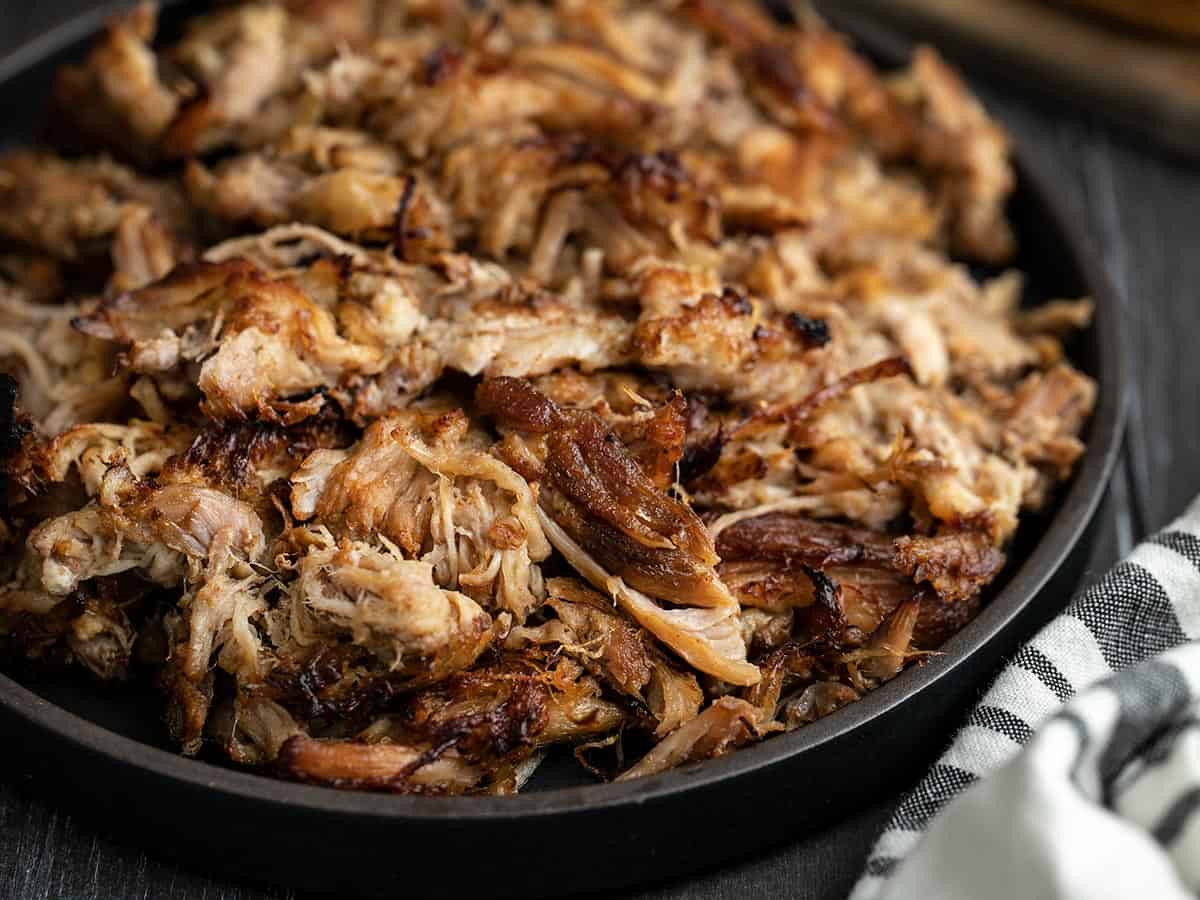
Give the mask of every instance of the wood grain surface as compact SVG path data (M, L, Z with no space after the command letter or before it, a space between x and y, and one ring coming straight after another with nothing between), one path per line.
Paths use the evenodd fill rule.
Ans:
M1123 300L1126 334L1136 380L1126 455L1100 512L1102 527L1088 558L1090 575L1102 573L1143 534L1168 522L1200 488L1200 169L1148 153L1097 122L1059 107L1035 102L1002 84L975 80L986 102L1067 198L1077 206ZM303 897L294 892L232 883L156 858L106 838L101 827L77 821L68 806L51 805L4 756L0 740L0 896L25 900L260 900ZM780 897L828 900L844 898L873 838L904 785L896 785L896 794L880 797L876 806L819 833L787 839L780 848L732 866L640 891L636 896L650 900ZM0 54L74 14L97 5L93 0L34 1L26 4L0 3ZM136 814L136 810L111 810L109 816ZM1066 596L1049 601L1065 604Z

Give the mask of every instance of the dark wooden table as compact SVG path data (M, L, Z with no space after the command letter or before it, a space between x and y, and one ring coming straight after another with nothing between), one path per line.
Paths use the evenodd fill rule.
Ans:
M1126 337L1137 381L1124 459L1100 512L1101 526L1089 553L1089 576L1103 572L1142 535L1168 522L1200 489L1200 237L1200 167L1168 158L1084 115L1030 100L1012 87L994 80L975 83L996 115L1005 122L1035 162L1077 206L1123 300ZM19 770L4 765L0 748L0 895L23 900L124 900L233 900L300 899L295 892L230 883L144 854L76 821L68 809L46 804ZM778 849L732 866L644 890L638 896L650 899L784 896L828 900L844 898L872 841L904 785L897 785L894 795L880 797L877 805L817 834L798 837ZM31 0L25 3L5 2L0 9L0 55L70 16L99 5L95 0Z

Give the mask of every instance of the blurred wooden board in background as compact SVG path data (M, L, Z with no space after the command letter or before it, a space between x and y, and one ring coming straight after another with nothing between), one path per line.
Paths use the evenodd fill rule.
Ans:
M1200 44L1182 39L1173 40L1150 31L1094 18L1045 0L830 0L816 4L821 13L836 25L884 26L918 40L937 44L943 53L964 69L986 70L991 76L1081 106L1172 149L1200 159ZM1142 0L1148 8L1157 0Z
M1200 3L1194 0L1118 0L1059 0L1062 2L1103 14L1112 18L1162 32L1168 36L1191 38L1200 38Z

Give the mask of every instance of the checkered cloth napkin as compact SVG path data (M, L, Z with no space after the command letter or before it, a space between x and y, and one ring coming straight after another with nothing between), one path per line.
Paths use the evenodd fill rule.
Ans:
M1132 554L1078 598L1013 657L935 765L897 809L873 849L850 900L1064 898L1094 900L1109 898L1191 898L1200 894L1200 642L1200 559L1200 498L1179 519L1137 547Z

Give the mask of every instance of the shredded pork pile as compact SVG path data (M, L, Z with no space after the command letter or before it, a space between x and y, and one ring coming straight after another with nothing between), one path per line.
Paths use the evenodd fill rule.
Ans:
M152 5L116 20L87 58L59 73L49 147L0 156L0 365L5 370L0 638L12 665L75 665L106 681L152 676L163 692L166 723L184 753L217 753L290 779L355 788L434 793L516 792L552 745L565 744L598 777L634 778L728 751L826 715L917 663L974 616L1024 512L1041 508L1078 459L1096 388L1064 358L1063 337L1090 319L1086 299L1021 309L1022 275L1001 269L1015 249L1003 211L1014 182L1004 134L933 51L919 50L906 70L885 76L808 13L785 28L751 3L563 0L493 6L454 0L294 0L220 7L162 41Z

